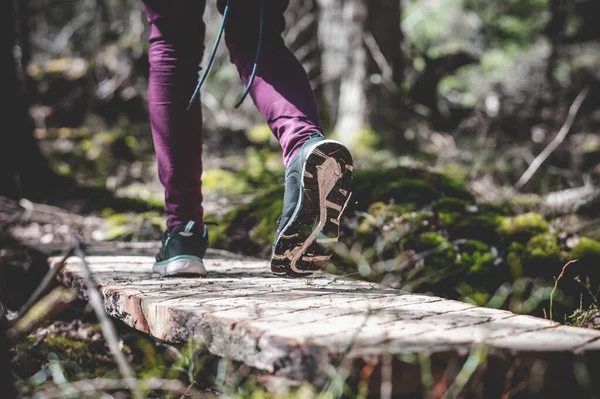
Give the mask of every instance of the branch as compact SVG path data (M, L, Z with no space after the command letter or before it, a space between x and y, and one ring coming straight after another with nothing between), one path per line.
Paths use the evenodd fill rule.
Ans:
M564 140L571 129L577 115L590 90L589 87L581 91L571 106L568 113L567 119L556 136L548 145L534 160L526 171L514 186L512 192L516 192L523 188L543 163Z
M10 328L6 333L7 337L13 342L28 335L45 321L52 317L52 316L61 312L78 297L73 291L63 287L60 287L55 289L43 298L35 303L27 312L20 316L16 322L13 322Z
M394 93L399 91L399 88L393 77L393 69L383 53L374 36L369 32L364 31L363 36L363 40L368 49L381 72L381 75L389 90Z
M133 384L129 386L132 389L136 388L136 382L134 373L126 359L120 347L117 334L115 328L105 310L102 297L97 288L90 269L85 257L79 237L74 235L73 238L73 246L75 251L75 255L80 258L82 267L82 272L86 281L89 301L100 323L107 344L114 359L118 366L121 375L127 380L131 381Z
M12 326L16 325L27 313L34 305L37 301L48 289L55 280L57 275L61 272L66 262L66 260L74 254L74 249L71 245L64 253L63 257L60 262L54 264L46 274L43 279L27 301L19 310L18 315L15 319L10 322Z

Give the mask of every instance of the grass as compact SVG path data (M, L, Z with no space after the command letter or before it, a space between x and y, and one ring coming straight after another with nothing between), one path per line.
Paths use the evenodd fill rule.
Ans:
M568 266L578 261L577 258L566 263L563 267L559 276L554 279L554 285L550 295L550 301L549 316L552 321L553 319L553 303L554 295L557 289L559 281L561 280Z

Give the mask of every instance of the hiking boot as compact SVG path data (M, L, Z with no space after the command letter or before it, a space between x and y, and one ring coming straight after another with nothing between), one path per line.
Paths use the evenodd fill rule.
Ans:
M162 241L162 246L156 257L156 261L153 266L153 272L163 276L206 276L207 272L204 266L203 261L208 245L208 233L205 225L201 232L197 227L195 222L191 221L184 225L174 227L170 233L165 232Z
M285 189L282 213L272 250L271 269L274 274L292 277L306 276L320 269L328 263L338 240L340 228L340 220L351 194L350 190L353 168L352 156L346 147L337 141L327 140L320 134L314 134L301 148L287 167L285 174Z

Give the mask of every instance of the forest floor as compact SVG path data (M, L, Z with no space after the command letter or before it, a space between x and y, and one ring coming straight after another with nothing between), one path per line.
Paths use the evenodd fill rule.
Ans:
M47 255L35 248L40 244L54 245L57 250L67 247L73 231L87 242L159 241L164 225L162 210L162 189L157 180L148 129L133 127L102 136L66 130L50 130L40 136L42 148L56 170L73 178L79 184L71 190L61 190L41 203L0 199L0 264L11 282L7 290L7 305L14 313L36 287L47 269ZM11 349L11 365L19 392L25 396L66 381L116 376L116 371L93 312L84 301L75 301L63 311L46 320ZM516 182L524 170L523 159L531 161L540 150L540 145L524 147L519 143L501 142L490 138L460 141L449 135L429 132L424 137L419 155L396 155L372 148L357 149L357 170L396 170L407 167L429 170L460 182L477 204L491 204L506 193L508 182ZM283 171L277 145L262 126L246 133L211 134L205 142L204 205L208 221L223 221L238 208L256 216L252 209L254 196L281 186ZM173 348L117 323L124 349L139 376L178 379L203 391L208 397L225 393L243 397L264 394L252 372L239 365L226 363L207 354L186 352L186 348ZM583 223L581 215L570 211L570 194L578 202L581 198L571 190L592 187L574 169L560 168L578 157L585 161L585 176L595 181L600 171L595 156L600 150L600 141L581 133L571 138L535 176L528 191L511 204L511 212L539 211L549 198L567 198L562 223L572 225L579 223L594 232L600 231L597 223ZM376 227L385 232L391 222L400 226L405 222L407 211L426 225L434 225L427 213L438 196L421 182L429 179L428 171L424 176L409 177L409 190L433 196L430 202L400 209L387 207L382 216L373 200L362 209L355 209L357 215L384 219ZM536 287L536 280L518 289L529 294L517 302L522 313L544 310L552 286ZM596 308L581 305L569 320L572 325L596 329L600 324L600 314ZM249 220L244 214L241 226L249 231L275 229L275 215L268 214L268 219ZM269 234L260 241L241 241L234 250L240 246L250 255L263 256ZM373 226L364 226L356 219L349 219L350 229L362 227L360 239L373 247L377 239L371 240ZM492 292L472 292L467 295L474 302L483 296L483 306L498 296ZM560 238L560 245L570 250L578 243L569 244L570 235ZM391 254L395 262L404 262L409 251ZM564 259L558 256L541 259L554 264ZM379 266L389 264L390 256L376 260ZM494 246L486 245L482 252L494 253ZM229 226L221 226L215 232L217 237ZM444 257L431 260L446 262L454 256ZM530 306L537 295L541 306ZM559 237L560 232L551 225L550 230ZM512 282L509 289L514 291L518 283ZM416 270L422 269L421 263L415 261ZM278 198L268 197L276 206ZM484 264L474 259L472 266ZM389 285L399 284L399 278Z

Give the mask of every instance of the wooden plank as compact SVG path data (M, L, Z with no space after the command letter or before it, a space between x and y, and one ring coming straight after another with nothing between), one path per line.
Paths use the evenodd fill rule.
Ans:
M520 356L540 356L557 359L565 353L596 356L600 351L600 331L561 326L554 322L495 309L486 309L433 296L413 294L367 282L338 277L322 273L306 279L285 279L271 275L267 262L210 250L206 262L210 275L204 279L176 278L156 278L151 274L152 257L141 254L127 256L123 247L117 256L92 255L88 261L105 300L106 312L131 326L166 341L180 343L193 339L214 354L244 362L250 366L287 378L307 380L317 385L325 383L325 371L338 364L351 365L367 361L379 365L390 356L424 353L442 353L443 364L448 364L450 358L463 359L475 347L483 343L489 348L490 357L498 355L504 363ZM86 287L82 278L79 260L71 258L60 278L66 285L76 288L85 297ZM414 371L414 366L401 362L402 381L411 380L407 376ZM420 389L417 384L411 388L402 387L402 391L415 392Z

